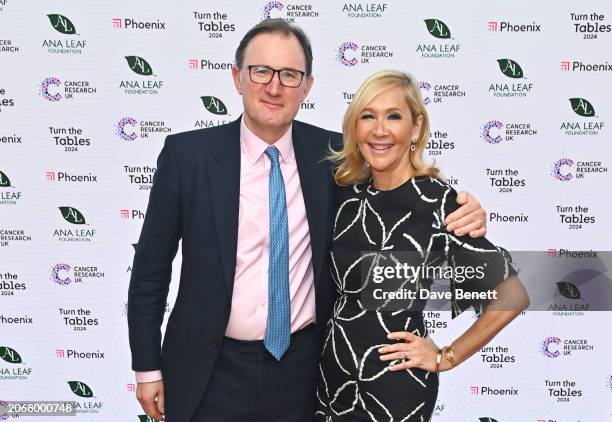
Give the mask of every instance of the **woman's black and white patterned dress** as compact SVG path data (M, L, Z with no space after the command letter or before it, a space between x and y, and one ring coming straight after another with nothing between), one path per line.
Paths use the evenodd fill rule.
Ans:
M326 422L349 421L429 421L434 408L438 390L438 375L418 368L401 371L388 371L389 362L379 360L378 348L389 343L387 333L395 331L408 331L420 336L428 336L422 313L425 301L405 301L405 307L387 307L389 302L364 305L373 288L372 267L380 264L381 260L400 256L405 252L421 258L426 265L440 264L445 260L447 266L488 265L490 269L483 279L450 280L450 290L487 291L515 272L493 245L484 238L473 239L468 236L457 237L447 232L443 222L447 215L457 208L455 190L443 182L429 177L417 177L390 191L378 191L369 183L339 189L331 255L331 272L339 293L332 317L328 323L320 365L317 389L317 420ZM489 301L451 300L452 318L471 306L480 314ZM410 288L430 289L433 280L417 277L407 281Z

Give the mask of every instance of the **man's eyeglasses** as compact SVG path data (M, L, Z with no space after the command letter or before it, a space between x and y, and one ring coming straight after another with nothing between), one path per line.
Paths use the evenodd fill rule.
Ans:
M286 87L295 88L301 85L305 72L290 68L276 69L263 65L242 65L248 69L250 79L253 83L260 84L267 84L271 82L275 74L278 73L279 80L281 85Z

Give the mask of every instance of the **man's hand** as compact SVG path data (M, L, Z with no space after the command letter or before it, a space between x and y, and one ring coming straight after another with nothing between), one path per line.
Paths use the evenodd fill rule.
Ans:
M447 226L447 231L452 232L457 236L461 236L469 233L470 237L475 238L484 236L486 233L486 212L475 198L467 192L462 191L457 194L457 204L462 205L455 211L446 217L445 223Z
M151 417L159 421L164 420L164 396L163 381L161 380L137 384L136 396L146 414Z

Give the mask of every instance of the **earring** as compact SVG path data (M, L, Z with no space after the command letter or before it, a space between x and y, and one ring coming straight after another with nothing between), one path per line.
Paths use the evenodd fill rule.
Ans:
M410 149L411 151L415 151L416 149L416 145L415 143L411 143Z

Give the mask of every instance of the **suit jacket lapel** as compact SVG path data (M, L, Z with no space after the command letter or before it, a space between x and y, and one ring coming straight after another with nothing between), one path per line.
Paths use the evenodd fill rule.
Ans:
M211 149L211 157L208 168L211 194L211 200L224 276L228 298L232 297L235 272L237 247L240 185L240 163L241 159L240 148L240 118L227 125L227 134L216 141Z
M319 151L315 142L309 142L307 135L298 123L294 121L292 135L295 154L306 211L309 227L313 260L314 277L316 286L320 277L322 261L324 257L326 244L327 216L329 193L329 167L320 162L323 154Z

